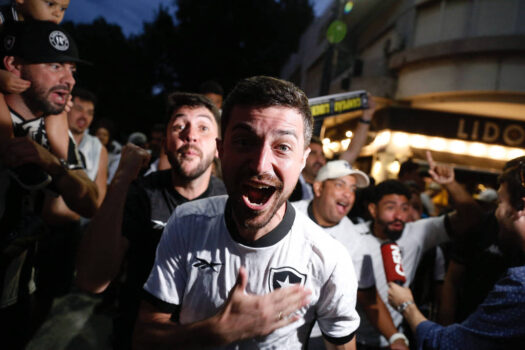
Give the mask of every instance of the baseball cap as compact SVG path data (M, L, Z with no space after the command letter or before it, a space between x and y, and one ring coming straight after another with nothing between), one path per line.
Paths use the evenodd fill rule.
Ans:
M52 22L44 21L31 20L20 22L10 22L6 23L0 35L3 55L19 57L31 63L57 63L72 62L90 64L90 63L79 58L78 48L72 37L59 25Z
M343 160L334 160L326 163L319 171L315 180L320 182L324 181L328 179L334 179L348 175L354 175L356 179L356 184L358 188L363 188L368 186L370 182L368 176L363 172L359 170L353 168L347 161Z

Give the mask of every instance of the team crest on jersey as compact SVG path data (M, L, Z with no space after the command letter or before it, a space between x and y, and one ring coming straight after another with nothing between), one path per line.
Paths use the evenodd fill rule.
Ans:
M295 284L300 284L304 286L307 278L306 274L301 273L291 267L281 267L277 268L270 268L269 281L269 286L270 292L279 288L283 288Z
M63 51L67 51L69 48L69 41L67 37L63 32L59 31L54 31L50 33L49 38L50 43L56 50Z

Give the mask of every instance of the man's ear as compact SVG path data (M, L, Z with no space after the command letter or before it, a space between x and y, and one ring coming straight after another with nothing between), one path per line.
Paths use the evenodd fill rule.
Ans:
M375 203L369 203L368 208L368 210L370 214L374 220L376 219L377 209L377 207Z
M312 186L313 188L314 196L316 197L320 197L322 192L322 190L323 182L319 181L315 181Z
M525 197L523 197L521 198L522 202L522 207L523 209L517 211L517 214L519 218L524 217L525 217Z
M311 151L311 148L309 147L304 151L303 156L301 169L301 173L304 168L306 163L306 161Z
M14 56L5 56L3 60L4 66L6 70L14 74L19 77L21 76L21 66Z

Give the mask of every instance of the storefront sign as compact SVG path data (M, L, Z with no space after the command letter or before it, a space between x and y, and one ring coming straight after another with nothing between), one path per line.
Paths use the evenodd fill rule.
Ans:
M525 122L495 118L490 118L441 112L403 108L390 108L382 112L389 116L378 125L380 129L387 128L398 131L402 131L410 133L417 133L432 136L481 142L491 144L497 144L512 147L525 147Z
M314 119L323 118L329 116L335 115L368 108L368 99L366 91L361 90L352 92L330 95L309 99L310 106Z

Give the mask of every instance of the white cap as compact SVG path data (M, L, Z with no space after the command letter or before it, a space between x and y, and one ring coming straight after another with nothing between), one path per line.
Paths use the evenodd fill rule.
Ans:
M475 197L477 200L489 203L497 202L495 201L499 198L498 197L497 191L491 188L488 188L483 191L477 196Z
M328 179L334 179L342 177L347 175L351 175L355 176L356 180L356 184L358 188L363 188L368 186L370 182L368 176L363 172L357 169L353 169L347 161L343 160L334 160L326 163L319 171L315 180L320 182L324 181Z

